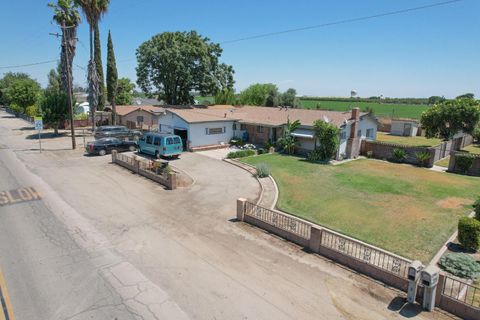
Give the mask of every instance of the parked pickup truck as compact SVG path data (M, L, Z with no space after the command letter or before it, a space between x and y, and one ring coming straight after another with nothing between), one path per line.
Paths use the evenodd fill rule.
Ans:
M137 149L137 143L134 141L124 141L117 138L103 138L92 142L88 142L86 146L86 150L88 154L95 155L101 155L101 156L105 155L115 149L117 152L134 151Z
M123 140L131 140L135 141L139 140L142 136L142 132L135 130L131 130L124 126L101 126L96 130L94 135L95 139L108 138L117 138Z

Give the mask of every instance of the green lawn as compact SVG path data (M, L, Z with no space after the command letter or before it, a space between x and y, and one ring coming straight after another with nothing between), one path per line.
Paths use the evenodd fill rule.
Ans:
M310 163L301 158L281 155L263 155L242 159L247 163L254 165L263 161L269 164L280 191L278 208L303 218L412 259L419 259L427 264L442 245L455 230L459 217L471 212L471 205L479 194L480 186L480 179L472 177L436 172L426 169L374 160L358 160L335 166Z
M430 147L439 145L442 140L434 138L432 139L428 139L422 136L408 137L391 135L386 133L378 132L376 140L384 142L399 144L410 146L425 147Z
M403 118L407 118L420 119L422 112L428 109L430 107L426 105L391 104L381 103L359 102L331 101L325 101L305 100L299 99L304 108L316 108L319 103L321 109L325 109L339 111L349 111L353 107L358 107L364 112L368 106L374 110L375 116L380 117Z
M468 146L461 150L474 154L480 154L480 144L473 144ZM450 159L449 155L448 157L436 162L435 165L448 168Z

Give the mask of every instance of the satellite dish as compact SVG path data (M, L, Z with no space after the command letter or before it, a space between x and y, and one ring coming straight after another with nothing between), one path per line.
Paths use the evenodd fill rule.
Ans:
M357 92L356 90L351 90L351 98L356 97L358 93Z

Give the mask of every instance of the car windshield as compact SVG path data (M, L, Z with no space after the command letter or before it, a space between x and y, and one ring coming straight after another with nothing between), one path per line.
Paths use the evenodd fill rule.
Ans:
M113 139L107 138L102 138L104 139L100 139L96 141L99 144L106 144L111 143Z

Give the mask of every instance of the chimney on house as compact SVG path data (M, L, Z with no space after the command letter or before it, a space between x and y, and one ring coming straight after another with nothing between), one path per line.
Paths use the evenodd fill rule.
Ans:
M352 109L351 114L351 120L359 120L360 116L360 108L356 107Z
M359 124L360 114L360 108L356 107L357 108L353 108L351 112L351 116L350 120L353 120L353 122L351 126L350 134L350 138L353 139L357 138L357 129Z

